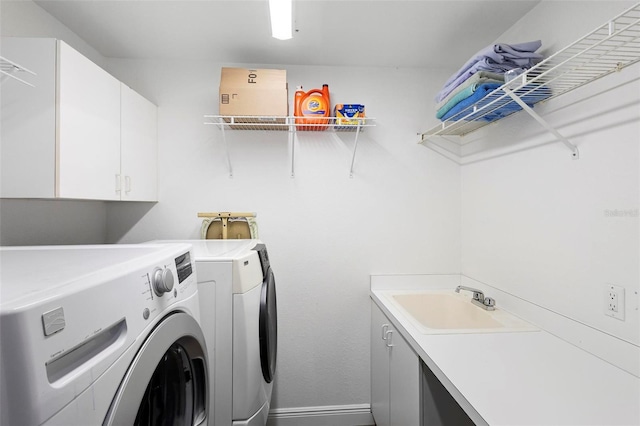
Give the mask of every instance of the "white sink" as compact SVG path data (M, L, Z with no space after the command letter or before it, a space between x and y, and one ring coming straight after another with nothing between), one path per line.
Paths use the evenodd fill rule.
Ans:
M386 297L397 307L404 312L410 321L424 334L484 333L512 332L521 331L537 331L537 328L521 319L501 309L498 300L495 310L487 311L471 303L471 297L467 294L459 294L451 290L432 290L434 291L389 292Z

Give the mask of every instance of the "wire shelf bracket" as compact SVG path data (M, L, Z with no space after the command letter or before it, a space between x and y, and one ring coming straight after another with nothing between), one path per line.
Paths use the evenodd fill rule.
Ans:
M349 176L353 178L355 161L359 138L364 128L374 126L374 118L366 117L351 118L352 124L336 124L336 117L328 117L314 120L323 120L321 123L310 123L300 122L302 117L286 116L235 116L205 115L204 125L214 125L220 128L230 177L233 177L233 168L227 140L227 131L232 130L275 131L287 131L290 157L290 176L295 178L295 154L296 136L298 132L331 130L335 132L354 132L354 144L351 157Z
M561 134L545 120L539 115L521 99L516 95L509 89L505 89L508 96L522 108L526 112L540 124L556 137L559 140L565 144L571 151L572 159L579 159L579 151L577 147L573 144L565 137Z

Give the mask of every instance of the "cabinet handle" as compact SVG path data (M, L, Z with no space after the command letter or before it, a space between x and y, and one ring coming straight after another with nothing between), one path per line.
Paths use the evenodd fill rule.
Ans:
M386 340L386 333L388 329L389 325L390 324L383 324L381 328L382 330L382 334L381 338L382 340Z
M127 175L125 177L125 193L127 193L131 192L131 177Z
M394 346L392 343L392 335L393 331L392 330L388 330L385 334L386 346L389 347L389 348Z
M121 178L120 174L116 174L115 177L116 181L115 179L116 185L115 184L116 189L116 192L119 193L121 192Z

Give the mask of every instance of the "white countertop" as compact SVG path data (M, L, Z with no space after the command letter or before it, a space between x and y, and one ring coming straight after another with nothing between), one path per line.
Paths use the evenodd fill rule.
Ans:
M372 289L371 296L418 355L432 370L475 423L495 425L640 425L640 382L639 378L588 353L543 330L531 332L426 335L420 332L400 309L386 298L389 291Z

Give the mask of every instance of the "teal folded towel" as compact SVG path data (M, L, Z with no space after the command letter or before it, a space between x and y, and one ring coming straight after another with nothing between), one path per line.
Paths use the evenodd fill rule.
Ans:
M456 90L455 94L453 93L444 100L445 101L444 105L437 110L436 115L438 119L442 118L445 114L461 101L473 95L480 85L490 83L494 83L500 85L504 84L504 79L500 79L502 80L487 78L478 78L473 81L459 86L460 90Z
M498 73L487 71L478 71L462 82L461 81L460 85L453 90L444 98L439 102L435 105L435 110L442 108L449 100L459 92L463 90L470 85L474 83L493 82L504 82L505 80L504 73Z

